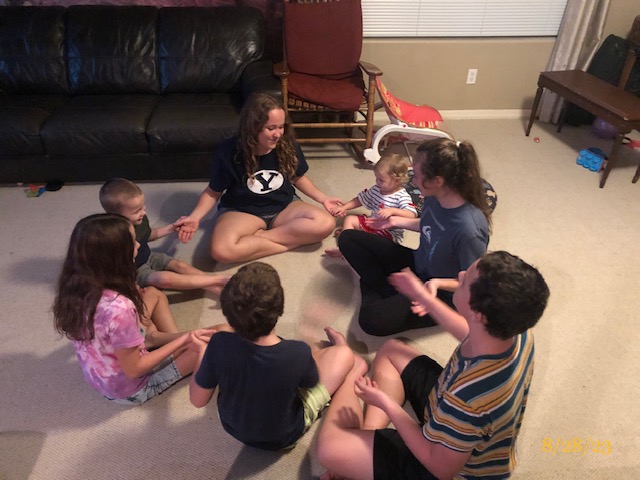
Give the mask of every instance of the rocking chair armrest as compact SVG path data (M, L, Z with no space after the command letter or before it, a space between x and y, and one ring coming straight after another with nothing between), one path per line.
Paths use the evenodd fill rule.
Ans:
M361 60L359 63L360 67L370 76L379 76L383 74L382 70L381 70L375 65Z
M273 67L273 74L281 78L287 78L290 73L290 71L287 64L283 61L276 63Z

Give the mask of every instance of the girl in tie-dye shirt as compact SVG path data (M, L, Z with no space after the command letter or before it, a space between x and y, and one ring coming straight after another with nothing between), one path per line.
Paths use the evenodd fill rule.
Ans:
M96 214L80 220L74 229L58 284L53 310L56 330L73 340L78 360L86 380L93 388L109 399L123 404L139 404L160 393L192 371L196 363L198 350L202 344L194 338L207 341L214 330L200 330L174 335L173 339L150 352L145 347L145 337L141 328L140 313L145 311L142 295L135 283L136 270L133 261L138 247L132 225L126 218L112 214ZM195 347L187 348L191 342Z

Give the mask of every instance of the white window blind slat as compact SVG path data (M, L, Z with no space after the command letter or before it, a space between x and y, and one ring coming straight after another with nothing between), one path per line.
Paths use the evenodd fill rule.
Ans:
M556 36L566 7L567 0L362 0L364 37L435 37Z

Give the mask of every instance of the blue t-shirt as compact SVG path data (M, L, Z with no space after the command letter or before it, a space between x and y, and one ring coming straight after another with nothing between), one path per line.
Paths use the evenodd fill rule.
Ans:
M425 197L420 223L420 240L418 249L414 251L415 270L417 275L424 281L434 278L457 278L459 272L467 269L476 260L486 253L489 240L489 226L486 218L480 209L468 203L456 208L443 208L434 197Z
M209 186L214 192L224 192L220 200L219 206L257 215L273 214L281 211L291 202L295 193L295 189L291 183L279 170L279 160L274 149L269 154L258 157L258 166L253 178L248 179L243 162L239 159L237 144L237 136L224 141L218 148L214 154L211 180ZM301 150L300 146L296 144L296 152L298 160L296 174L298 178L304 175L308 169L308 165Z

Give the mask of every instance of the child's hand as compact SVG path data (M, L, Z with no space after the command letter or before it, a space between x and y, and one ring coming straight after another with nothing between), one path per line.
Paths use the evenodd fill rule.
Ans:
M327 197L322 203L326 211L334 215L334 211L339 207L343 205L343 201L340 199L336 197Z
M218 330L214 328L199 328L201 329L196 329L190 332L196 340L203 343L208 344L212 335L218 332Z
M367 376L363 376L355 380L354 388L356 395L368 405L374 406L384 410L384 404L389 398L387 394L378 388L378 385Z
M366 226L372 229L377 230L383 230L387 229L394 228L393 219L396 218L392 216L388 218L370 217L366 217L364 221Z
M420 296L426 289L424 283L417 277L413 271L407 267L399 272L392 273L388 278L389 283L400 293L412 300Z
M421 317L425 316L429 313L429 309L424 305L416 301L412 301L411 311L415 314ZM426 282L424 286L429 293L434 297L436 297L438 292L439 284L438 279L433 279Z
M411 310L414 314L420 317L422 317L428 314L429 310L422 304L418 302L412 301Z
M439 283L437 279L431 279L425 283L425 287L430 294L435 297L437 294L439 286Z
M190 241L197 230L199 226L199 222L195 220L188 216L183 216L171 225L177 230L179 239L182 243L186 243Z
M386 208L380 208L376 213L376 217L380 219L388 219L392 216L394 212L393 213L392 209Z
M177 231L179 229L174 225L176 224L169 224L163 227L159 228L158 229L157 234L157 238L161 238L170 234Z
M214 334L220 332L235 332L235 330L227 323L221 323L215 325L209 326L204 328L204 330L210 331L209 337Z
M196 352L203 352L206 348L209 341L210 337L198 332L200 330L194 330L189 333L187 338L188 348Z
M338 217L342 217L346 216L346 214L347 210L344 205L343 205L336 208L332 211L330 213L334 216Z

